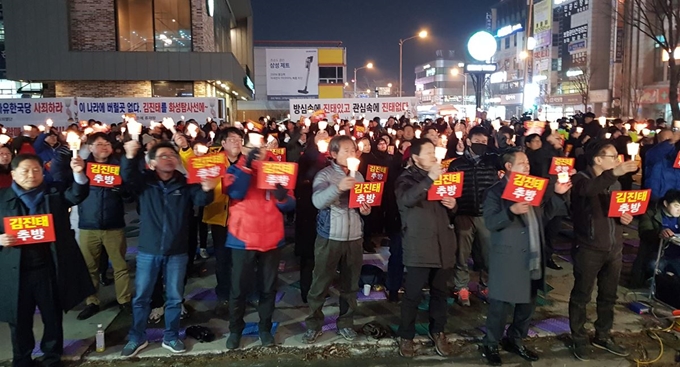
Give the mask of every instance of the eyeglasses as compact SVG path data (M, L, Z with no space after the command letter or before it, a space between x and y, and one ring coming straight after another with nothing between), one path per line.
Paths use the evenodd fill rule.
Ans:
M240 144L242 141L242 139L240 138L226 138L225 141L232 144Z
M598 155L598 157L603 157L614 158L618 158L618 155Z
M160 159L161 160L167 160L176 159L176 155L159 155L161 156L156 156L156 160Z
M98 148L110 147L113 146L109 143L96 143L98 144L94 144L92 145Z

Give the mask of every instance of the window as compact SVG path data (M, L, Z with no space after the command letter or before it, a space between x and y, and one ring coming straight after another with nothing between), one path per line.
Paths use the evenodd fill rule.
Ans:
M319 67L319 83L326 84L340 84L344 83L344 70L342 66L337 67L333 66L331 67Z
M508 49L510 46L510 37L506 37L505 40L505 49Z
M152 81L152 97L193 97L193 82L189 81L188 82L170 81Z
M188 52L192 51L191 24L191 15L190 0L116 0L118 45L118 51L155 51Z

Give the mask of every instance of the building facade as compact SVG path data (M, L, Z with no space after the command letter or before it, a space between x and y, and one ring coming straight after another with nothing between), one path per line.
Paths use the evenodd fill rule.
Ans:
M418 107L419 115L425 117L433 117L443 110L457 109L462 117L466 112L473 113L475 104L474 95L474 88L471 81L464 72L464 60L455 59L453 51L448 51L445 58L445 51L437 51L436 59L415 67L415 95L420 105Z

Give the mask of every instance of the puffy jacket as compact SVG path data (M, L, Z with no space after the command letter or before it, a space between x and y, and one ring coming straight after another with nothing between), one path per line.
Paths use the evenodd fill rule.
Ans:
M124 201L131 199L131 193L126 189L125 184L118 187L112 188L107 188L95 186L91 186L89 195L78 207L79 221L78 228L89 230L98 230L121 229L125 227L124 215L125 215ZM110 157L105 164L120 165L119 160ZM94 162L94 158L91 155L85 162Z
M131 185L138 198L140 217L139 251L148 254L170 256L188 253L188 231L190 218L193 214L193 206L205 206L213 200L213 192L204 192L199 184L187 184L186 178L177 170L169 182L165 183L159 179L156 173L150 170L140 171L140 155L131 161L124 156L121 162L121 175L124 183Z
M320 171L314 178L313 187L312 201L314 205L319 211L317 218L317 234L324 238L337 241L352 241L363 238L363 223L358 209L349 209L349 191L344 192L340 192L338 185L341 180L347 176L344 170L336 163L332 161L331 165ZM357 182L364 182L363 176L357 171L355 177Z
M226 193L225 187L220 180L214 191L214 198L213 202L206 206L204 209L202 221L207 224L214 225L218 225L226 228L229 212L229 197ZM231 162L226 158L226 167L231 166Z
M680 170L672 167L678 152L678 150L675 145L669 142L663 142L654 146L646 153L644 174L645 176L645 187L652 190L652 200L661 200L665 194L669 189L680 187Z
M282 202L277 201L270 190L261 189L257 188L257 173L261 168L261 161L253 162L252 168L245 167L246 156L241 156L238 162L228 168L227 173L234 175L234 182L227 188L227 193L230 198L228 232L226 247L264 252L270 251L285 245L284 219L282 213L295 210L295 199L292 190L288 190L288 195L286 200Z
M498 155L490 153L484 155L477 163L467 150L463 156L450 163L448 170L450 172L464 172L464 179L461 197L457 199L457 206L456 215L463 215L477 217L483 216L483 204L485 191L499 181L498 171L501 169Z

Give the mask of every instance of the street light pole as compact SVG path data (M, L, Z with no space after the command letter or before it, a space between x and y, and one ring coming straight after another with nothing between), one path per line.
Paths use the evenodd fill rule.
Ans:
M368 68L369 69L373 68L373 64L371 61L364 66L356 68L354 68L354 96L352 97L356 98L357 94L357 71L359 70Z
M427 31L422 30L424 31L420 31L417 35L404 39L400 39L399 42L400 51L399 54L399 89L398 96L401 97L402 95L402 87L403 65L403 44L407 41L418 37L423 38L427 37L428 34Z

